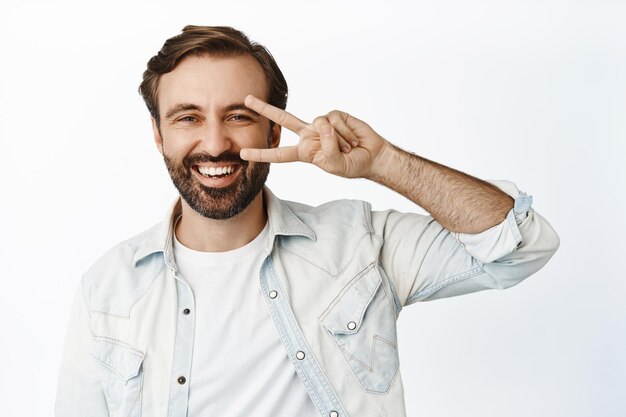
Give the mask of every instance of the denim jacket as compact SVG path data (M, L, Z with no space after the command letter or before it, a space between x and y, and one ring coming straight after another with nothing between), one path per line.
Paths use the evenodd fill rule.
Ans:
M412 303L486 290L512 287L541 268L557 250L560 239L548 222L531 208L532 199L509 181L490 181L516 200L505 221L479 234L451 233L430 216L387 211L373 211L367 202L352 200L334 201L315 207L278 199L267 188L263 190L270 231L265 247L266 257L259 272L259 283L278 334L293 367L322 417L405 416L405 409L396 338L396 321L402 308ZM116 416L186 417L194 334L194 297L190 288L177 271L172 248L173 221L181 209L178 201L161 224L112 248L85 273L74 301L61 369L56 402L56 417Z

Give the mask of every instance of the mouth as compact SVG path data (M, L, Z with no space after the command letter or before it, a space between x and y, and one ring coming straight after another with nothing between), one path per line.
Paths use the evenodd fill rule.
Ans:
M223 178L233 174L237 170L237 166L233 165L226 166L220 167L213 167L199 166L197 165L193 167L202 175L209 178Z
M241 165L237 164L231 164L229 165L216 166L196 165L192 166L192 170L204 185L211 187L223 187L231 183L237 177L241 170Z

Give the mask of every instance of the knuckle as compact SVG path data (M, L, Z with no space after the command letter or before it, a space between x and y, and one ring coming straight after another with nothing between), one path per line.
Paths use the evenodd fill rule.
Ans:
M338 110L332 110L332 111L328 113L328 118L331 119L336 120L341 119L342 112Z
M324 124L327 124L328 122L327 118L324 116L317 116L313 121L313 125L316 126L320 126Z

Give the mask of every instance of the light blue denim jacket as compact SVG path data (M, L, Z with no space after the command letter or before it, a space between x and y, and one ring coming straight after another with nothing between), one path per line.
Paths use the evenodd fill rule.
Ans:
M259 272L259 284L287 355L321 417L405 416L405 405L398 360L396 321L402 308L411 303L487 290L512 287L541 268L557 250L560 239L548 222L531 208L532 198L507 181L490 181L515 199L514 207L503 222L479 234L450 233L430 216L392 211L372 211L369 203L353 200L340 200L313 207L278 199L266 187L263 192L268 214L270 233L265 245L266 258ZM186 417L193 346L195 310L193 291L177 271L172 248L172 225L181 208L178 201L161 224L112 248L85 273L72 310L58 386L56 409L57 417L126 417L151 416Z

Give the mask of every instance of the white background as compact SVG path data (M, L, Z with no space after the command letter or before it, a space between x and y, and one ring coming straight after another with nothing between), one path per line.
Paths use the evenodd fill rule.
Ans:
M561 248L543 269L516 287L414 305L404 310L399 321L401 362L409 416L564 416L626 416L626 343L625 221L626 143L626 7L623 1L526 1L310 2L223 2L142 1L119 3L11 2L0 10L0 176L1 338L0 407L2 416L51 416L58 369L71 300L83 271L109 247L159 221L176 194L151 138L148 113L137 91L147 60L186 24L232 25L270 48L288 80L290 91L288 109L306 121L337 107L365 120L389 140L420 155L484 179L509 179L534 197L534 209L548 219L561 238ZM273 165L268 184L279 197L314 204L337 198L366 198L377 208L424 211L393 192L365 180L347 180L330 176L310 165ZM294 141L287 133L282 144Z

